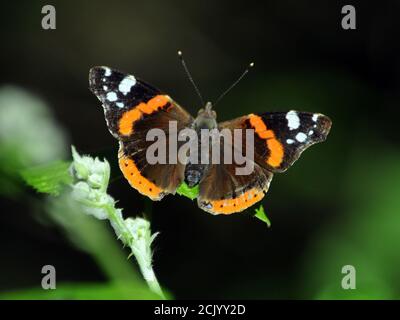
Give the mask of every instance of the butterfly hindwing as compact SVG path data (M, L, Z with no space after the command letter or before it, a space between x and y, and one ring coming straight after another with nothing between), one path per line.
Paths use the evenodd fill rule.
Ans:
M253 158L247 155L244 148L238 148L233 140L221 140L216 144L219 148L221 163L214 163L209 165L200 183L199 188L198 204L201 209L213 214L230 214L243 211L262 199L268 190L273 174L269 171L255 163ZM225 159L225 150L230 150L231 155L229 160ZM232 130L230 130L232 138L234 135ZM228 129L238 129L232 127ZM240 157L243 161L239 162Z
M200 208L212 214L230 214L243 211L262 199L268 190L273 174L254 163L254 169L252 173L248 175L237 175L235 171L238 166L234 164L214 164L210 165L204 177L200 183L199 194L197 201Z

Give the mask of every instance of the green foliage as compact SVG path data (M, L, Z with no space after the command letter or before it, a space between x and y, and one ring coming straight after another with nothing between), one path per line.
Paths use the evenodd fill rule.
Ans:
M0 294L0 299L158 299L161 295L151 291L132 263L127 259L127 255L115 239L108 225L90 215L107 218L107 212L116 215L114 221L121 223L122 216L118 215L119 211L115 210L113 198L106 194L109 177L109 163L86 157L81 157L74 151L76 160L74 170L70 170L71 162L60 161L66 154L67 146L63 132L55 122L47 105L40 99L20 89L12 87L2 87L0 91L0 177L0 194L18 200L25 195L24 182L39 192L52 195L38 202L31 198L32 203L38 204L53 222L60 226L71 242L91 256L109 281L102 284L90 284L86 283L70 284L63 283L57 284L57 290L46 290L35 288L28 288L17 291ZM148 240L145 244L151 243L149 228L143 228L143 221L140 220L139 230L140 235L137 244L132 241L127 245L132 246L136 244L143 246L142 237ZM75 198L86 201L84 205ZM129 220L129 227L132 227L133 221ZM145 245L143 250L150 250ZM143 229L148 232L143 234ZM146 255L152 255L146 251ZM102 207L106 204L107 208Z
M268 228L271 226L271 223L267 216L266 216L263 205L260 205L260 207L255 209L255 213L254 217L258 218L259 219L267 224Z
M400 291L399 278L400 263L398 246L396 244L400 242L400 234L399 230L400 220L400 200L398 196L400 192L400 168L398 164L400 160L400 153L389 150L382 150L379 156L375 156L373 162L365 161L371 152L368 148L365 152L356 150L352 165L353 170L349 173L343 189L351 201L340 216L333 220L316 235L309 249L309 254L305 256L305 272L306 292L314 292L309 298L324 299L398 299ZM356 270L356 290L342 290L341 283L344 276L341 272L343 265L353 265ZM369 173L366 184L365 173Z
M107 160L102 161L97 158L93 158L89 156L82 156L72 146L72 151L73 161L71 167L71 172L73 177L72 192L71 196L81 207L86 214L91 215L101 220L105 219L109 221L116 234L117 238L121 240L125 246L129 247L133 256L135 257L144 278L152 291L156 293L161 297L165 297L164 296L152 267L152 253L151 246L157 234L152 234L149 221L142 218L129 218L125 219L122 214L122 209L115 207L116 201L107 192L110 175L110 166Z
M0 92L0 194L10 198L18 199L24 191L23 181L21 178L20 171L30 167L52 162L58 159L63 159L66 153L66 143L65 134L55 121L52 115L51 110L41 99L20 88L12 86L1 86Z
M199 185L197 185L191 188L184 182L182 182L176 191L178 195L184 196L192 200L193 200L198 197L199 191Z
M38 299L59 300L71 299L100 300L145 300L149 299L154 300L160 299L158 295L145 288L132 286L131 283L121 284L112 283L108 284L86 283L73 284L69 283L60 283L55 290L44 290L41 288L34 288L5 293L0 294L0 300L34 300Z
M58 197L51 197L46 203L45 209L51 219L63 228L70 240L79 248L91 255L111 281L112 285L99 287L100 296L96 295L96 290L89 288L79 289L85 294L81 297L89 299L93 296L97 299L105 298L107 294L116 295L118 299L135 298L165 298L152 268L152 254L151 245L158 233L152 234L150 228L150 223L142 218L123 218L122 209L116 208L114 199L107 192L110 175L110 167L108 161L86 156L81 156L72 146L73 163L59 161L49 164L22 170L21 175L25 182L38 191ZM113 228L118 239L131 250L131 255L135 256L141 272L149 287L145 286L143 280L134 272L126 257L118 247L104 224L100 220L108 220ZM71 295L75 285L60 292L61 296L57 294L42 294L40 298L62 298L64 294ZM28 292L22 291L15 294L15 298L29 296ZM31 291L31 295L36 295L36 290ZM124 296L122 292L134 294ZM100 294L104 292L104 297Z
M72 178L68 170L70 166L70 162L60 161L55 161L55 162L45 165L38 166L22 170L20 173L25 182L30 186L39 192L54 195L59 195L64 186L68 184L72 183Z
M130 262L126 259L127 255L116 240L109 227L101 221L85 213L84 208L75 201L73 201L69 192L63 192L59 197L47 197L45 204L45 210L50 219L60 227L67 237L76 247L90 255L103 273L110 281L118 283L126 283L134 287L145 287L144 283Z
M25 168L51 162L57 159L63 159L66 154L67 147L65 134L55 120L49 107L43 100L32 94L17 87L9 86L4 86L0 88L0 148L3 152L5 148L8 152L0 156L6 158L11 151L12 155L13 166L20 168Z

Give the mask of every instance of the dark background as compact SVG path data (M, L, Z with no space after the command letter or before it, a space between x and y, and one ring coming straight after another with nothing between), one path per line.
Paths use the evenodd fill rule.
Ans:
M399 165L399 80L400 72L398 2L287 1L161 1L17 1L1 5L0 34L2 41L0 53L1 83L17 85L41 97L50 107L59 125L80 152L107 158L111 162L113 181L109 189L126 216L136 216L145 211L151 218L153 230L161 232L155 243L154 266L161 284L176 298L400 298L399 270L400 206L396 196L400 190L395 170ZM255 208L230 216L212 216L198 209L196 203L179 196L169 196L151 206L121 177L117 165L117 144L106 128L102 109L98 101L88 90L88 70L94 65L107 65L133 74L162 89L194 115L201 106L177 58L176 50L182 50L191 71L206 100L213 100L238 77L249 62L254 61L255 66L248 75L217 107L218 120L227 120L247 113L292 109L324 113L332 119L333 127L326 142L310 148L288 172L276 175L262 203L272 223L271 228L251 216ZM69 243L57 227L42 224L37 220L38 210L19 198L1 197L0 222L0 292L39 286L43 264L56 265L58 282L100 282L105 280L95 261ZM355 265L358 271L358 296L340 290L341 267L346 264ZM57 12L57 30L41 29L41 7L46 4L55 5ZM356 7L357 30L341 29L341 7L350 3ZM27 189L31 197L42 198ZM385 200L388 193L393 203Z

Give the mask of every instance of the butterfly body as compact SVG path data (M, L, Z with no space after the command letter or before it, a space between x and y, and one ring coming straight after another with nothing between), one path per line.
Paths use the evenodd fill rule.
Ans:
M102 103L108 128L112 135L119 140L120 146L118 157L121 170L132 187L153 200L161 200L166 194L173 194L183 181L190 187L199 185L198 206L211 214L229 214L242 211L261 200L268 189L274 173L284 171L293 164L304 150L313 144L324 141L328 135L331 125L330 119L322 114L292 111L286 112L269 112L261 114L251 114L229 121L217 123L217 116L209 101L195 118L168 96L152 86L132 76L107 67L95 67L90 70L89 77L90 89ZM205 140L197 139L197 145L184 154L195 155L186 162L172 161L153 163L148 161L148 152L154 142L148 139L149 133L153 128L165 132L167 144L164 157L169 160L176 158L173 154L174 147L183 148L186 142L178 137L187 129L192 129L199 138L204 130L211 131L214 135L206 136ZM236 140L227 145L225 139L213 140L215 136L219 137L223 132L235 137L235 130L250 131L254 156L248 157L244 152L249 145L248 136L240 135L240 151L236 146ZM220 159L225 160L229 150L233 151L234 156L231 161L212 162L203 162L201 157L207 154L209 161L215 148L220 155ZM253 170L245 174L237 174L241 165L235 154L241 155ZM176 124L171 131L171 122Z
M216 112L212 108L212 102L207 102L204 109L200 109L196 118L194 119L192 127L197 132L197 136L201 136L201 130L210 130L217 129L218 125L216 120L217 116ZM184 178L185 183L191 188L199 184L204 174L208 168L208 164L201 163L202 146L199 144L197 147L197 155L198 155L196 163L189 162L186 164ZM210 150L206 150L206 152L210 152Z

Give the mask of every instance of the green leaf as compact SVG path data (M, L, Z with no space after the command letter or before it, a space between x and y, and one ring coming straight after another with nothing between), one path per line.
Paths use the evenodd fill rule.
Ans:
M179 195L188 197L189 199L193 200L198 197L199 191L199 185L197 185L191 188L184 182L182 182L176 191Z
M255 214L254 216L267 224L268 228L271 226L271 223L269 219L268 218L265 213L264 208L261 204L260 207L257 209L255 209Z
M41 288L28 288L10 292L2 292L0 295L0 300L83 300L132 300L146 300L150 299L152 300L161 299L158 295L152 292L147 288L143 286L133 286L130 282L122 284L118 283L57 283L57 287L56 290L44 290ZM166 297L171 298L169 294Z
M52 163L22 170L20 174L27 184L35 189L39 192L44 193L55 195L59 195L61 191L63 186L67 184L72 183L72 177L69 172L70 162L61 161L57 161Z

